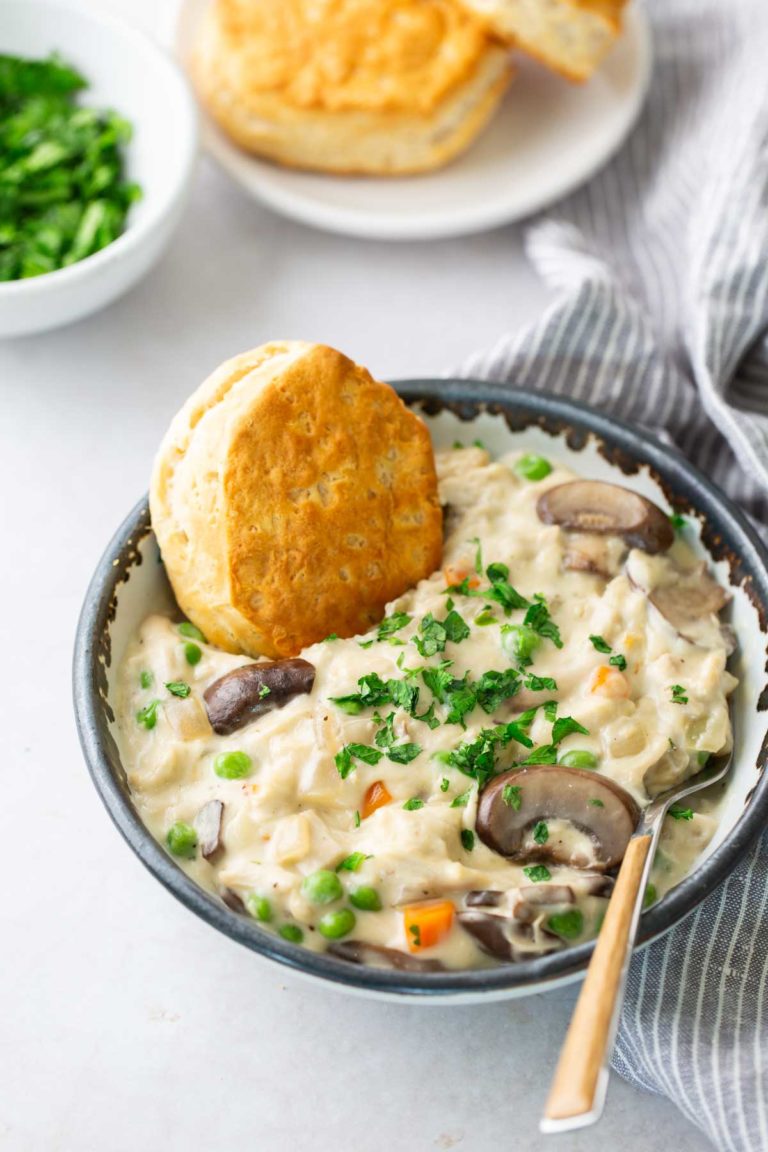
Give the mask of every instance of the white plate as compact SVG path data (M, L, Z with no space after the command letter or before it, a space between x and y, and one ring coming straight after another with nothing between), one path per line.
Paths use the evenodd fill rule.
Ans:
M493 123L469 152L448 167L431 174L401 178L341 177L298 172L256 159L234 146L207 116L203 115L203 146L246 191L280 213L321 228L350 235L387 240L419 240L479 232L532 214L583 183L614 154L629 132L642 106L650 78L652 54L649 27L643 10L635 5L627 13L624 33L598 73L584 86L573 85L527 60L517 60L518 73ZM177 49L183 62L189 59L199 18L210 0L182 0L177 31Z

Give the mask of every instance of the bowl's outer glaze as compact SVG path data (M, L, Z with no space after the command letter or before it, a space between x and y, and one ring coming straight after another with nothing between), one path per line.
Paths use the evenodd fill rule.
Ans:
M623 482L691 517L690 535L700 535L702 547L733 592L732 617L742 646L735 671L741 682L734 699L736 756L723 801L720 828L695 871L642 916L638 943L647 943L671 928L723 880L768 820L768 727L766 662L768 606L768 553L743 515L678 453L647 435L575 402L540 394L527 394L481 382L437 380L397 382L398 392L426 416L437 448L459 439L468 444L478 437L495 453L525 448L557 458L592 477ZM418 974L359 967L291 944L232 911L189 879L146 829L135 811L113 731L113 714L109 702L110 678L139 622L148 611L168 609L172 602L151 529L145 499L131 512L108 547L92 579L79 622L74 657L74 700L80 739L94 783L117 828L148 869L187 907L235 940L305 976L314 977L363 994L456 1002L525 995L581 976L594 946L587 943L524 963L487 969Z

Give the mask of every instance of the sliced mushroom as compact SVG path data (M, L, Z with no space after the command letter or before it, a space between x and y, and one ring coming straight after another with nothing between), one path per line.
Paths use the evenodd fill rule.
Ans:
M649 600L679 633L683 634L690 625L705 617L718 614L730 598L727 592L710 574L703 561L696 569L686 572L677 569L674 581L660 584L649 593Z
M224 904L231 910L239 914L246 914L246 909L245 904L237 893L232 888L222 888L219 894Z
M499 890L474 890L467 893L465 899L465 903L466 907L499 907L504 901L507 893Z
M250 723L273 709L281 708L296 696L311 692L315 676L315 666L300 657L273 662L264 662L245 665L226 674L209 686L203 694L211 726L217 734L228 735Z
M330 944L327 950L329 954L354 964L411 972L434 972L445 971L445 967L440 960L419 959L395 949L359 940L351 939Z
M569 532L567 538L563 558L563 567L567 570L587 572L608 579L618 574L627 550L626 545L622 538L589 533Z
M620 536L629 546L653 553L666 551L674 542L674 530L667 515L648 499L626 488L601 481L577 480L553 487L541 495L537 503L537 513L544 523L558 525L566 530L592 534Z
M222 846L221 839L221 832L224 808L223 802L219 800L211 800L200 809L194 821L194 825L198 838L198 844L202 856L207 860L211 860Z
M472 936L483 951L500 960L511 962L517 962L556 950L562 946L561 941L542 928L516 922L509 915L501 915L478 908L458 912L457 918L462 927Z
M620 862L639 819L640 811L634 799L614 781L594 772L557 765L539 765L509 771L493 779L482 792L478 805L476 828L478 836L490 849L515 860L546 860L578 867L579 865L554 837L532 846L526 843L526 833L539 822L555 819L567 820L594 841L596 858L593 868L600 871L612 868ZM506 803L503 790L509 785L516 787L515 804Z

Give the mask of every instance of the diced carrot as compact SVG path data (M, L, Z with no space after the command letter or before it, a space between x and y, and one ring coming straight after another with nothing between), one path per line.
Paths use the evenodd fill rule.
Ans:
M383 781L377 780L367 790L364 797L361 812L361 818L364 819L370 816L379 808L388 804L392 801L392 797Z
M448 565L442 570L448 587L460 584L464 579L468 577L468 588L473 589L478 588L480 583L479 579L474 571L458 566Z
M403 911L405 929L409 950L415 953L435 945L449 932L452 926L454 914L454 905L448 900L434 900L406 906Z
M590 692L614 699L625 698L629 695L630 689L627 679L620 671L607 665L602 665L594 672Z

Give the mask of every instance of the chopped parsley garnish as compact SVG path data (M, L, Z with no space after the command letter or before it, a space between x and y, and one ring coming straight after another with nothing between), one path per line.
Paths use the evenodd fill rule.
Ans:
M354 852L343 859L336 867L335 872L346 871L357 872L365 860L371 857L361 852Z
M673 805L669 810L669 815L676 820L683 820L688 821L692 820L694 814L691 808L682 808L677 805Z
M519 766L530 765L553 764L557 763L557 748L552 743L534 748L525 759L517 762Z
M565 911L549 916L546 922L546 927L556 934L567 939L573 939L579 936L583 930L583 912L577 908L570 908Z
M509 669L503 672L492 670L483 674L475 684L474 688L477 704L487 713L492 713L505 701L516 694L520 686L520 679L515 669Z
M550 723L554 723L557 716L558 701L552 700L542 704L542 710L545 717Z
M535 865L529 866L523 868L523 872L529 880L535 883L551 881L551 874L548 868L543 865Z
M447 639L452 642L459 643L465 639L470 635L470 628L458 612L451 610L443 623L446 633Z
M502 797L504 804L516 811L520 810L522 803L522 788L519 786L508 784L502 788Z
M533 596L534 601L527 610L523 622L523 626L529 628L543 638L550 639L557 649L563 648L563 644L558 627L552 619L544 597L538 593Z
M383 619L377 629L377 640L383 640L388 639L401 630L410 622L411 618L410 614L403 612L395 612L390 616Z
M426 724L432 730L440 726L440 721L435 715L435 702L433 700L428 709L423 713L418 715L414 713L414 719L418 720Z
M373 645L374 641L373 639L366 641L362 642L358 642L358 646L362 649L369 649Z
M442 777L440 784L440 791L443 793L447 792L450 786L450 782L448 778Z
M384 754L377 749L363 744L352 743L343 747L339 753L334 758L337 769L341 778L345 779L356 766L352 761L356 759L370 765L376 765Z
M427 658L443 651L447 640L447 631L443 624L436 620L431 612L420 621L419 630L421 634L413 637L413 642L421 656Z
M385 750L387 758L396 763L403 764L408 764L418 756L422 750L421 745L406 742L399 744L395 743L397 737L394 731L394 723L395 713L390 713L388 717L384 720L383 725L376 733L374 739L377 746Z
M460 836L461 843L465 851L470 852L473 850L475 841L475 835L473 831L469 829L461 829Z
M271 694L271 690L268 685L262 684L260 688L258 693L259 699L263 699Z
M506 565L499 563L493 563L486 568L486 575L491 587L485 590L472 588L470 584L470 577L465 577L460 583L447 587L446 592L486 599L501 604L507 616L515 609L529 608L529 601L508 583L509 569Z
M160 705L160 700L155 699L138 712L136 716L137 722L147 730L151 730L156 726L157 720L157 710Z
M589 805L594 807L603 808L605 807L604 802L598 798L589 798Z
M677 704L684 705L688 703L688 697L685 688L679 684L671 685L671 694L672 702Z
M538 821L534 827L533 832L533 838L535 842L540 845L544 845L548 841L549 835L548 825L543 821Z
M557 691L558 686L555 680L550 677L541 677L528 673L525 678L525 686L533 691Z
M669 520L675 532L679 534L684 530L687 525L687 519L679 513L674 513L669 515Z
M145 670L140 673L140 685L142 689L147 689L151 687L154 681L153 674L149 671Z
M603 654L611 654L613 651L612 647L608 644L602 636L594 635L590 635L589 639L597 651ZM620 654L610 655L609 664L617 668L621 671L625 670L627 666L626 658Z
M476 573L481 577L483 572L482 549L480 538L474 538L471 542L476 545L476 549L474 565Z
M424 807L424 801L419 798L411 798L405 802L402 807L408 811L413 811L418 810Z
M487 607L482 609L478 615L475 618L474 622L476 626L488 626L497 622L497 618L490 608Z
M355 828L359 828L361 825L361 818L359 810L355 810L354 817L354 824Z
M408 928L409 931L413 937L413 942L416 947L420 947L421 943L420 925L416 924L410 924Z
M191 690L190 685L183 681L171 681L164 684L169 693L181 699L185 699L190 696Z
M466 807L472 794L473 789L470 787L451 801L450 807L455 808Z
M331 642L339 639L339 636L334 631L324 638L322 642Z
M364 708L377 707L390 703L396 704L411 714L418 703L419 689L406 681L390 679L385 682L374 672L358 679L359 692L331 699L341 710L350 715L358 715Z
M554 721L551 740L552 744L558 744L570 734L577 733L585 735L589 735L588 730L573 718L569 716L558 718Z

